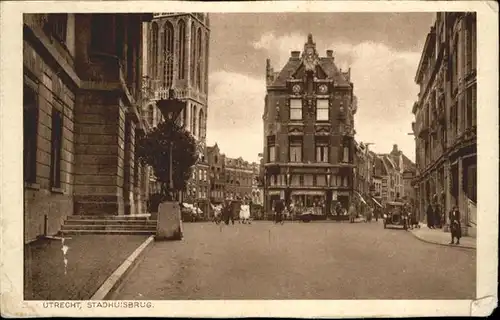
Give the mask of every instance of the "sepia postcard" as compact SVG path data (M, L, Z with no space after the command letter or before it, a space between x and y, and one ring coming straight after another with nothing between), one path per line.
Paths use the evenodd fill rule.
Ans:
M1 312L4 317L280 317L309 318L467 316L491 316L498 304L498 3L484 1L267 1L243 2L149 1L9 1L1 3L1 103L0 114Z

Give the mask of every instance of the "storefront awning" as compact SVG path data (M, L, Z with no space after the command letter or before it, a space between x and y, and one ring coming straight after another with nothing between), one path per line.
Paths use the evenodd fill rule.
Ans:
M355 191L355 193L365 205L367 204L363 197L362 196L359 192Z
M269 190L268 193L268 195L280 195L280 191L278 190Z
M373 202L379 206L381 209L382 207L382 206L376 199L372 197Z
M325 191L317 190L293 190L291 193L291 195L316 195L323 196L325 195Z

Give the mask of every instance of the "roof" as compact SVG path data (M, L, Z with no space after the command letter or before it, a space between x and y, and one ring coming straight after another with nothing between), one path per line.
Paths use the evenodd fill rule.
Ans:
M404 170L406 171L407 170L411 171L416 170L416 164L414 163L407 157L403 154L402 154Z
M318 59L317 62L316 69L318 76L325 74L327 79L333 79L336 86L351 87L350 81L346 77L350 73L342 73L337 67L334 62L334 57L321 57L317 56L316 46L312 39L311 33L308 37L308 42L304 46L304 50L313 48L315 57ZM277 75L271 85L272 86L286 86L287 80L291 78L295 74L300 73L303 68L303 64L302 59L295 55L290 58L280 72L275 73Z

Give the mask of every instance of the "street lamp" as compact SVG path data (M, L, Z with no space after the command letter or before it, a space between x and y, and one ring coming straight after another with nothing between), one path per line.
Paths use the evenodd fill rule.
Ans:
M177 98L177 92L172 88L168 90L168 95L155 103L157 107L160 111L166 120L174 122L175 120L186 105L186 101L182 101ZM171 202L173 199L173 192L174 188L173 179L173 160L172 156L173 150L173 141L170 141L169 146L169 189L168 191Z

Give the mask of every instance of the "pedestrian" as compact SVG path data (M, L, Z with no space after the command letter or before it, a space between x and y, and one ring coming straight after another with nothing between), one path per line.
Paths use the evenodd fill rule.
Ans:
M250 224L250 210L249 205L247 205L246 201L244 201L240 208L240 218L243 224L247 224L246 223Z
M429 202L426 213L427 217L427 224L430 229L434 229L434 211L432 206L430 202Z
M282 199L276 201L274 210L275 212L275 223L279 223L282 222L282 214L284 210L284 204Z
M229 225L230 220L233 225L234 225L234 219L232 209L232 204L231 200L226 200L225 204L223 208L223 215L225 224L228 225Z
M435 227L440 228L442 227L441 220L441 209L439 204L437 203L435 203L434 208L434 223Z
M350 205L348 213L350 218L350 223L354 223L355 222L356 214L356 209L354 205L354 204L350 203L352 204Z
M373 207L368 207L367 218L368 222L371 222L372 220L373 213L374 211Z
M454 207L450 213L450 231L452 239L450 244L454 244L454 239L456 238L457 239L456 244L460 244L461 232L460 212L459 211L456 205Z

